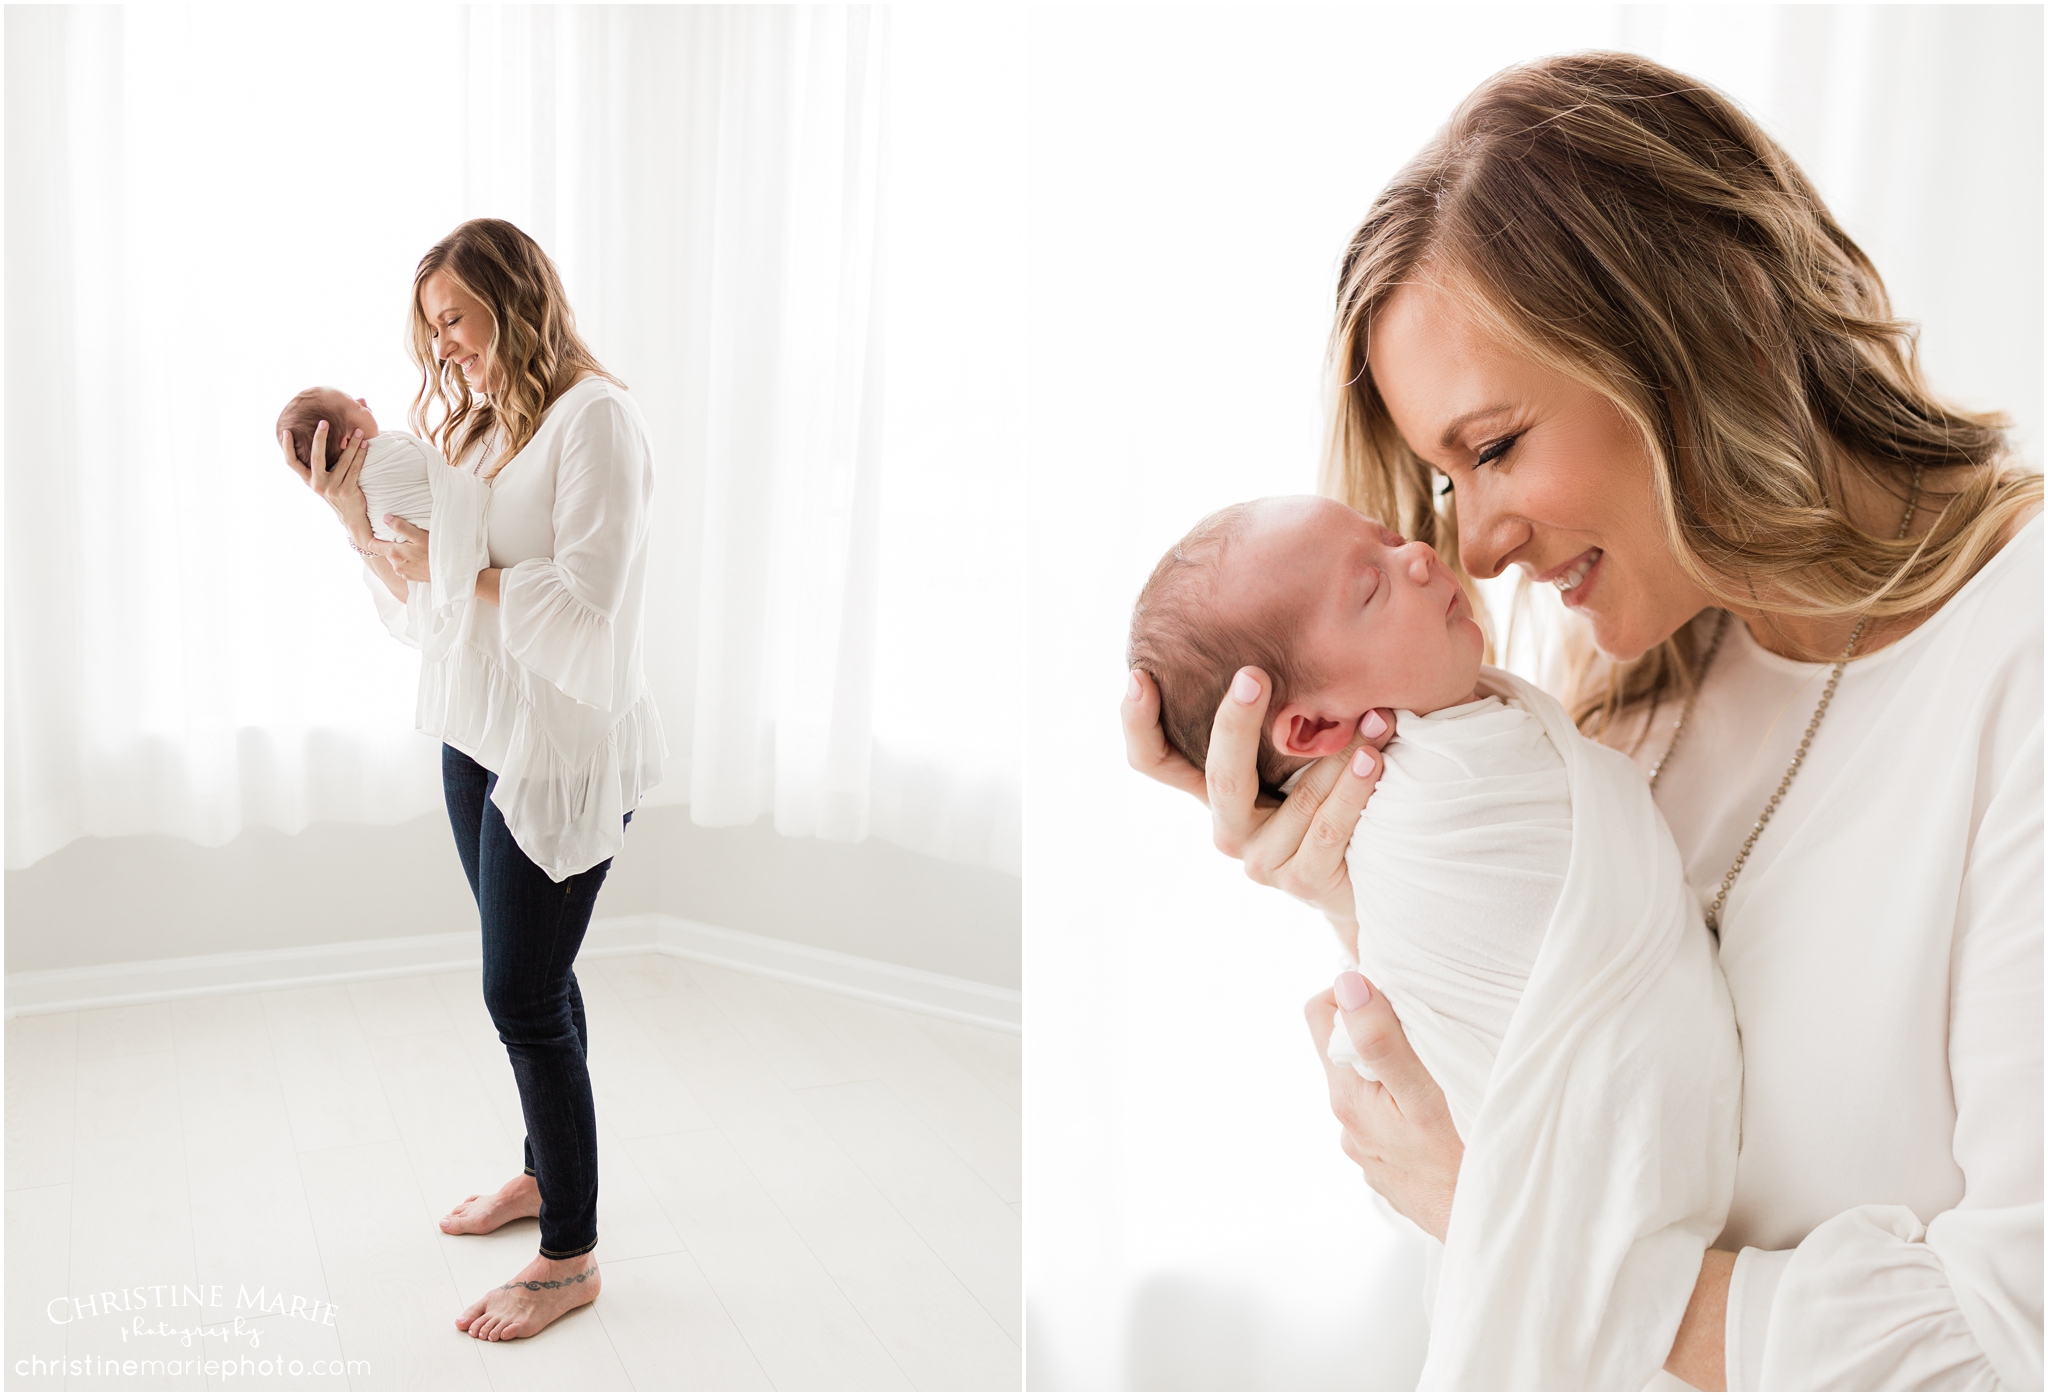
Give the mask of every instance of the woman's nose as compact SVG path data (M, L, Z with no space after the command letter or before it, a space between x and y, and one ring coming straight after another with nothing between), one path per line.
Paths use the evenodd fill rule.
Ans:
M1461 499L1458 503L1458 531L1460 558L1465 571L1471 577L1482 579L1497 576L1502 570L1508 557L1523 540L1515 538L1513 521L1496 511L1489 511L1472 502Z

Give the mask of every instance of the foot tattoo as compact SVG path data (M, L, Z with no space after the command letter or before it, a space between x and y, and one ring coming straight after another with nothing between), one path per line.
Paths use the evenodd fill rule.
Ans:
M499 1287L502 1290L523 1289L534 1292L557 1289L586 1282L597 1271L594 1265L580 1273L564 1279L523 1281L515 1280Z

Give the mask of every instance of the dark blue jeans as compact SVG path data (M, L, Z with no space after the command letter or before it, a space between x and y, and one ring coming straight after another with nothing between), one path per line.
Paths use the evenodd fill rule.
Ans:
M573 966L611 860L556 883L518 848L491 797L498 776L444 743L442 755L444 794L457 848L482 919L483 997L512 1064L526 1126L525 1172L535 1177L540 1196L540 1254L558 1260L587 1253L596 1246L597 1144L594 1105L586 1063L588 1036L584 1009Z

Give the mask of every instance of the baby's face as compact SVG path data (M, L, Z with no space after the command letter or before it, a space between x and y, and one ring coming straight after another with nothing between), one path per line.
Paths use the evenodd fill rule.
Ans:
M1224 591L1257 606L1292 607L1299 618L1295 652L1321 679L1313 692L1294 692L1281 712L1268 714L1274 745L1291 756L1316 756L1342 750L1368 710L1401 707L1421 714L1474 698L1485 640L1458 581L1427 545L1410 541L1338 502L1318 496L1291 496L1258 501L1250 522L1225 557Z

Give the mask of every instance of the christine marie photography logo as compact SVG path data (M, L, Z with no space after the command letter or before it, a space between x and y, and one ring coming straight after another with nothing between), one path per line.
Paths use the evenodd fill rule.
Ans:
M284 1376L368 1375L368 1362L257 1354L300 1324L333 1329L339 1308L330 1301L267 1285L228 1285L166 1283L125 1286L121 1289L52 1297L43 1307L43 1317L54 1327L58 1355L28 1354L10 1362L15 1375ZM77 1353L77 1344L61 1340L81 1324L96 1348L100 1343L141 1344L140 1350ZM226 1345L227 1356L201 1357L207 1338ZM193 1353L162 1355L166 1346Z

